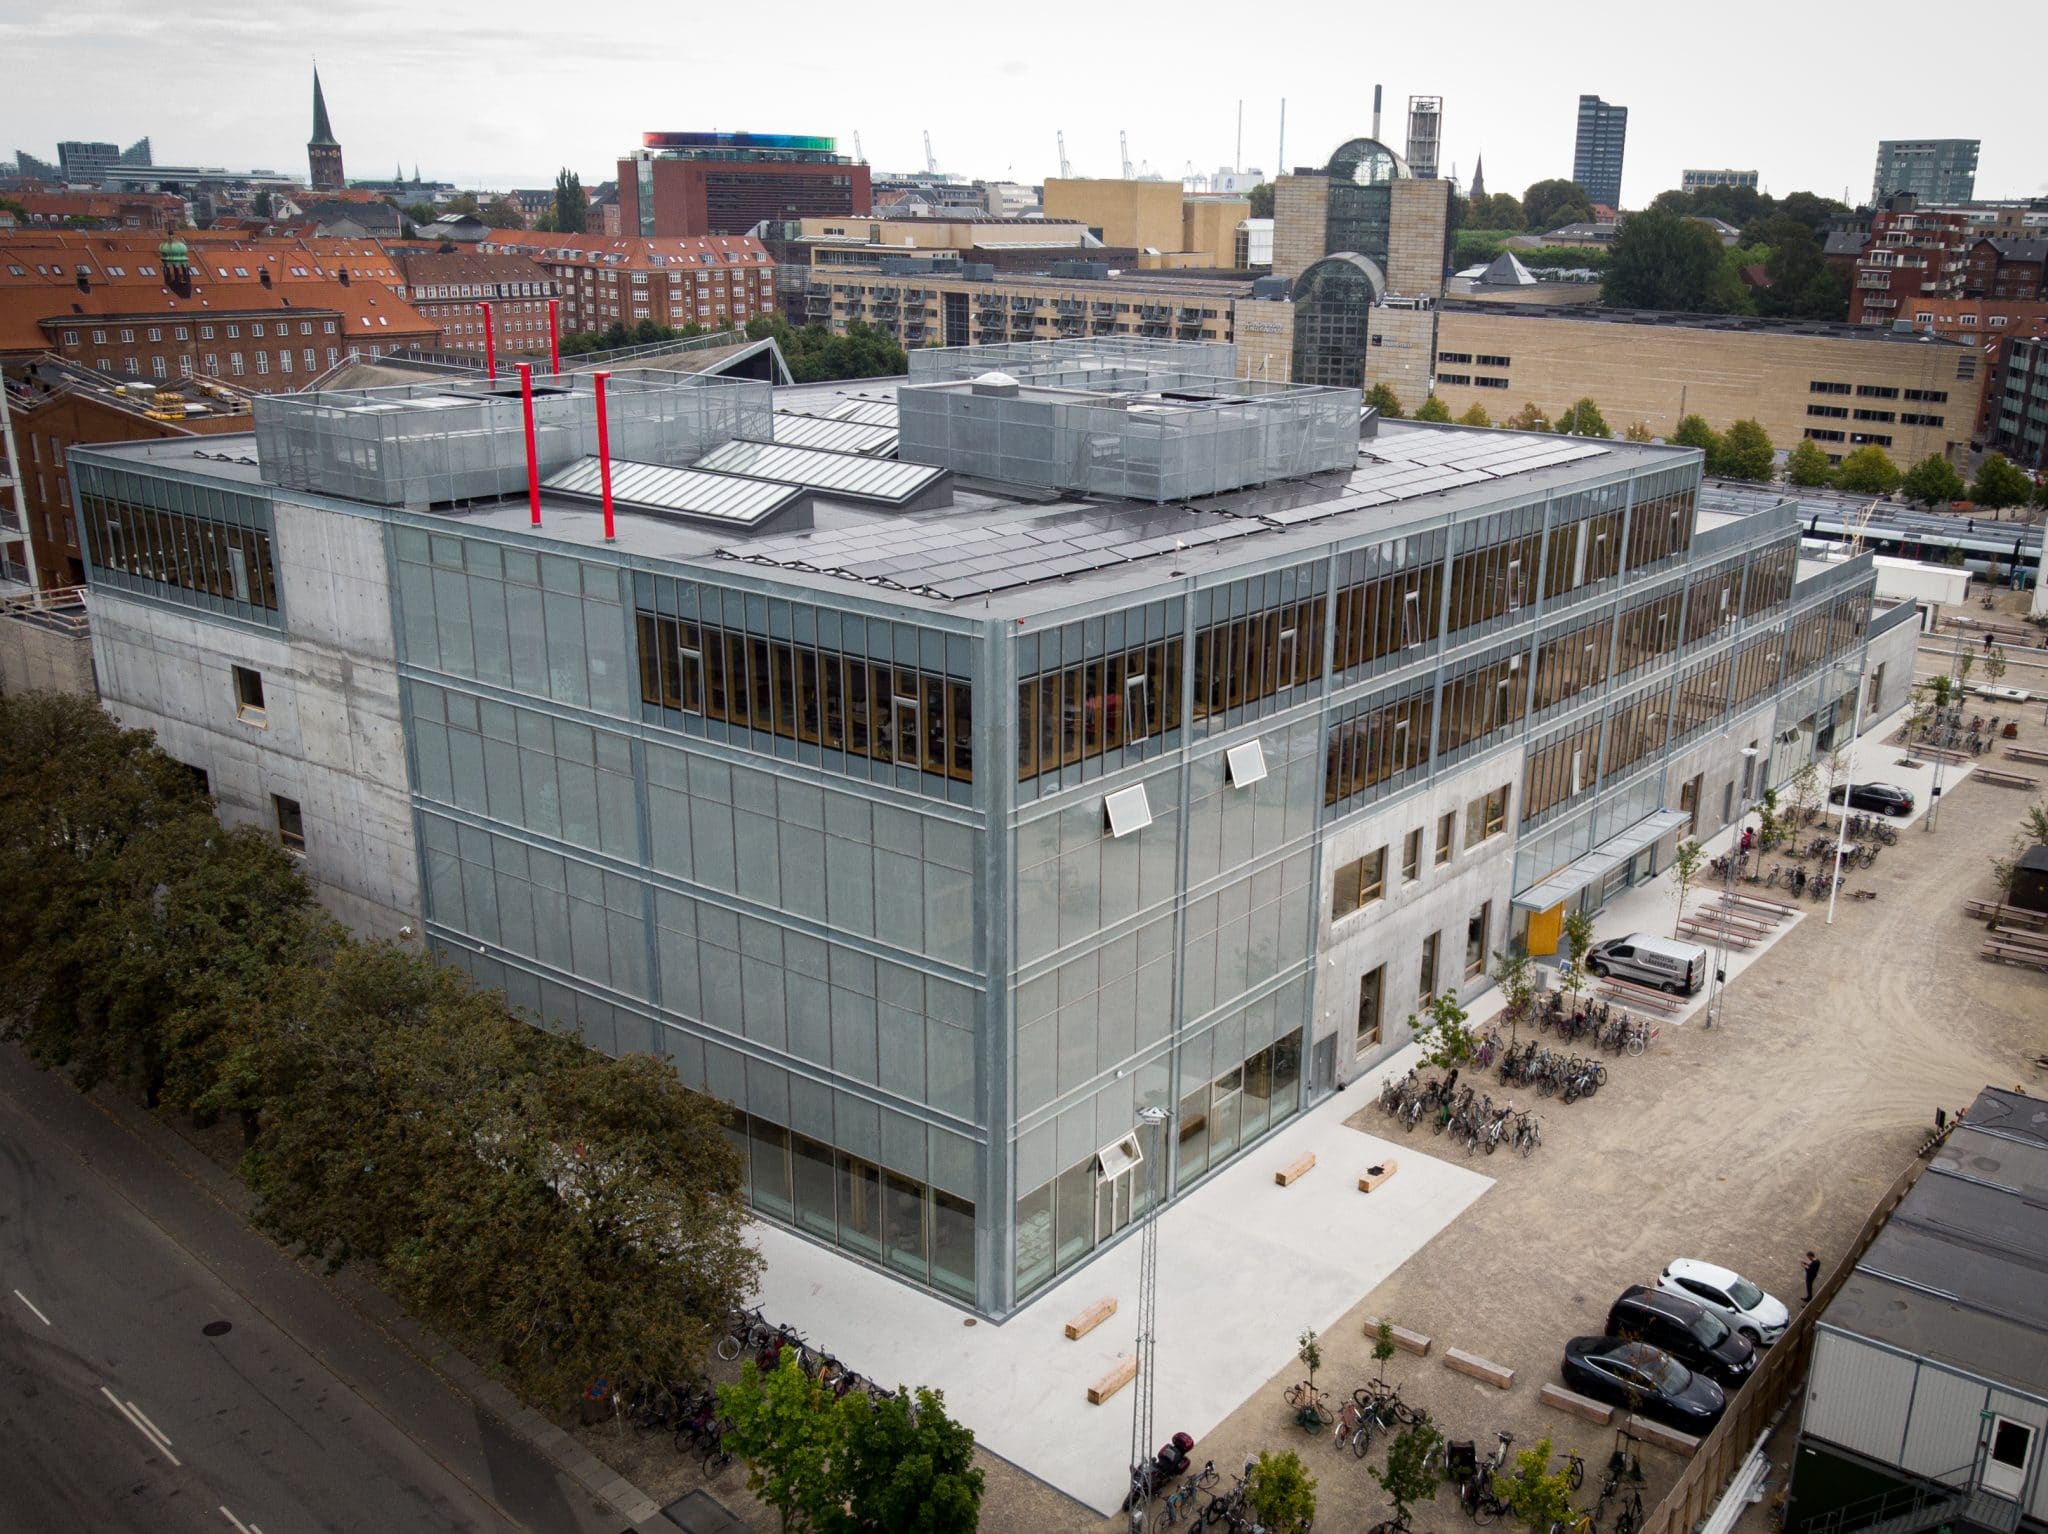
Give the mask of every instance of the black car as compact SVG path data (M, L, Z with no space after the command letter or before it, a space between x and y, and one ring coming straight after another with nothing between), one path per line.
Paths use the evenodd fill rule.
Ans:
M1852 785L1836 785L1830 795L1830 802L1840 804L1847 792L1849 805L1852 809L1902 816L1910 814L1914 806L1914 799L1911 793L1895 785L1880 783L1859 783Z
M1618 1405L1694 1435L1705 1435L1719 1422L1727 1403L1722 1387L1690 1370L1664 1351L1645 1343L1607 1336L1581 1336L1567 1342L1561 1370L1564 1381L1573 1390L1588 1397Z
M1630 1286L1613 1304L1606 1322L1607 1335L1647 1343L1671 1355L1688 1368L1722 1385L1731 1394L1745 1383L1756 1366L1756 1347L1718 1316L1685 1297L1648 1286Z

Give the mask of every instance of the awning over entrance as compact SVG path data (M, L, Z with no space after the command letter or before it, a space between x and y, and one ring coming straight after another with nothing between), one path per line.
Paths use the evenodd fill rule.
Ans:
M1545 911L1571 898L1589 886L1604 880L1608 874L1669 832L1687 824L1691 816L1683 810L1657 811L1513 898L1513 907L1531 911Z

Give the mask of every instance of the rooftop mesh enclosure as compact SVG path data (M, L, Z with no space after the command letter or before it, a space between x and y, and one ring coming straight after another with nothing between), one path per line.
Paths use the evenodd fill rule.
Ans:
M437 381L395 387L258 397L254 414L263 479L282 487L381 505L428 506L520 494L526 486L526 455L520 387L515 378ZM762 381L634 368L611 375L607 390L610 448L615 458L651 464L685 464L734 437L772 437L771 388ZM542 477L598 451L594 389L587 373L538 376L533 384L537 450Z
M1170 386L1181 380L1235 376L1238 370L1235 345L1217 342L1180 342L1133 337L1100 337L1050 341L1030 341L944 348L922 348L910 350L908 376L913 384L973 379L994 370L1019 380L1067 387L1123 389Z
M1358 390L1226 378L1180 379L1172 387L1115 390L1056 387L992 372L970 382L912 384L899 389L900 459L939 466L982 480L1155 502L1176 500L1353 466L1359 455L1361 398Z

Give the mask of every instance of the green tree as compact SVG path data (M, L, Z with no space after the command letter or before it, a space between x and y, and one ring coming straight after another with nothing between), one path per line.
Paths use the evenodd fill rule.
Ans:
M1368 1467L1368 1474L1379 1483L1393 1505L1397 1521L1406 1524L1412 1505L1434 1500L1444 1476L1439 1457L1445 1441L1442 1433L1425 1417L1398 1433L1389 1445L1384 1467Z
M1624 433L1625 439L1632 442L1645 443L1654 441L1654 433L1647 421L1639 419L1628 425Z
M1381 417L1388 419L1403 418L1404 412L1397 396L1390 386L1383 381L1374 384L1365 396L1365 403L1375 409Z
M1493 193L1475 200L1470 223L1472 228L1518 233L1528 228L1528 217L1520 199L1505 193Z
M1570 1516L1572 1490L1567 1471L1549 1471L1552 1454L1552 1442L1546 1437L1532 1448L1515 1455L1511 1474L1494 1478L1495 1492L1516 1518L1537 1534L1543 1534Z
M1677 913L1676 922L1683 922L1690 892L1706 860L1705 849L1697 839L1688 838L1677 845L1673 853L1672 869L1674 876ZM1675 924L1674 937L1679 936Z
M1415 420L1439 423L1449 423L1452 418L1448 407L1432 392L1418 408L1415 414Z
M1469 426L1482 427L1489 427L1493 424L1483 405L1475 403L1457 417L1457 423Z
M1316 1483L1297 1454L1290 1450L1281 1452L1261 1451L1246 1480L1245 1499L1258 1522L1268 1531L1306 1530L1313 1520L1316 1506Z
M1820 488L1829 486L1834 482L1835 468L1829 462L1823 449L1810 439L1802 439L1789 451L1785 467L1785 478L1792 486L1802 488Z
M1524 406L1515 414L1502 422L1503 426L1525 432L1547 432L1551 429L1549 420L1545 413L1531 403L1525 402Z
M1756 264L1756 252L1738 247L1724 249L1702 295L1701 306L1705 312L1724 314L1754 314L1758 308L1756 291L1744 277L1743 267Z
M2032 505L2037 508L2048 509L2048 475L2045 475L2033 484Z
M1557 433L1600 438L1611 438L1613 434L1597 405L1590 397L1582 397L1567 409L1557 418L1554 429Z
M1532 233L1540 233L1574 222L1590 222L1593 217L1593 206L1589 196L1582 187L1569 180L1553 178L1537 182L1526 189L1521 200L1524 214L1523 226Z
M1247 195L1250 206L1249 217L1266 219L1273 217L1275 186L1274 182L1263 182L1251 189Z
M525 214L518 204L509 198L499 198L481 209L477 216L487 227L498 229L522 229L526 227Z
M2029 846L2048 846L2048 803L2030 808L2023 817L2022 826L2023 834Z
M1474 1050L1474 1040L1466 1024L1468 1013L1459 1005L1453 992L1446 990L1433 995L1420 1012L1409 1014L1408 1025L1415 1043L1419 1046L1419 1064L1427 1068L1446 1069L1469 1062Z
M852 1392L839 1403L842 1443L835 1468L846 1493L846 1512L826 1525L832 1534L975 1534L985 1473L974 1465L974 1434L948 1417L941 1393L921 1388L913 1398L901 1389L877 1404L864 1391Z
M1988 860L1993 882L1998 895L1998 908L1990 924L1995 927L2003 915L2003 905L2009 901L2019 881L2021 861L2029 846L2028 840L2016 834L2002 854L1992 854ZM2037 809L2033 813L2037 815L2044 813Z
M259 189L251 199L251 211L254 216L261 218L267 218L271 216L273 205L271 193L265 189Z
M406 218L415 225L423 225L431 222L438 216L432 205L424 201L416 201L402 210Z
M1528 1021L1535 1001L1535 973L1531 957L1521 939L1515 939L1503 950L1495 950L1492 977L1502 992L1503 1014L1509 1023L1512 1044L1522 1023Z
M1705 457L1704 473L1717 476L1724 454L1722 439L1699 414L1693 413L1682 418L1668 440L1673 444L1700 449Z
M1898 487L1900 480L1899 469L1881 447L1871 444L1855 449L1845 456L1836 471L1835 484L1838 489L1857 494L1886 495Z
M1372 1353L1379 1377L1384 1378L1387 1372L1387 1366L1397 1353L1398 1345L1395 1339L1392 1322L1382 1317L1371 1330L1373 1340Z
M554 186L554 210L553 227L560 232L580 233L585 231L588 202L578 174L564 166L558 173Z
M1595 940L1594 918L1582 909L1575 908L1563 918L1562 935L1570 964L1569 971L1561 977L1560 988L1571 1001L1575 1012L1578 1000L1589 985L1587 960Z
M1843 202L1808 192L1800 191L1789 194L1777 203L1777 211L1782 217L1804 224L1817 235L1823 231L1831 220L1848 215L1852 210Z
M1716 473L1725 477L1760 482L1770 482L1775 476L1774 446L1761 424L1752 417L1735 421L1721 438L1721 453Z
M1323 1358L1318 1335L1312 1328L1303 1332L1298 1339L1298 1358L1308 1370L1308 1384L1313 1387L1314 1377L1322 1362Z
M1943 506L1963 497L1965 486L1963 480L1948 459L1937 453L1928 455L1910 468L1902 478L1900 488L1909 500L1928 507Z
M1721 261L1723 247L1708 227L1671 214L1648 211L1631 215L1621 222L1612 245L1602 288L1602 303L1615 307L1697 311L1704 309L1709 283Z
M2000 454L1993 453L1984 458L1971 482L1970 499L1979 505L1994 509L2026 504L2034 487L2029 477Z
M774 337L798 383L900 375L908 371L907 356L901 346L860 320L850 321L844 335L833 334L818 324L797 329L779 314L758 316L747 322L746 333L751 340Z
M1809 760L1794 773L1788 785L1791 791L1791 813L1797 825L1810 823L1819 804L1820 788L1820 771L1818 763Z
M784 1534L833 1528L841 1512L848 1489L835 1461L844 1433L830 1392L802 1370L796 1348L780 1352L775 1368L764 1375L752 1359L742 1364L739 1382L718 1388L719 1409L730 1425L723 1444L748 1465L748 1489L778 1513Z

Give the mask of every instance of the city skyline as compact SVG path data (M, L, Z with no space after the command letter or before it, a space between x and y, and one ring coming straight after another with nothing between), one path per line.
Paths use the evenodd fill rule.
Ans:
M1796 111L1778 105L1788 81L1671 69L1678 27L1652 18L1626 38L1572 38L1569 50L1534 16L1491 26L1483 41L1415 31L1383 40L1329 5L1288 6L1263 30L1278 44L1319 36L1323 47L1211 48L1104 88L1099 70L1023 63L1009 33L926 3L895 8L892 34L944 29L951 57L977 63L896 90L837 45L800 52L764 36L756 68L733 68L753 41L737 12L692 16L689 54L664 57L657 45L621 58L616 28L563 36L538 4L451 4L423 22L417 9L371 0L344 35L328 31L325 10L287 0L258 17L214 0L199 0L176 13L110 12L98 26L56 12L0 22L0 49L19 64L0 116L0 152L50 153L57 139L153 137L160 162L303 172L311 72L318 57L336 133L359 176L417 162L429 178L500 189L545 184L562 164L600 182L647 129L737 129L831 134L882 173L922 168L926 130L942 172L1035 183L1058 173L1057 131L1076 175L1120 174L1119 132L1130 135L1132 161L1168 178L1240 164L1268 173L1322 163L1341 141L1370 132L1372 83L1386 86L1382 137L1399 150L1409 94L1444 97L1442 165L1466 178L1482 152L1496 191L1570 174L1578 95L1585 91L1632 108L1623 202L1640 207L1698 163L1756 165L1771 193L1805 190L1861 201L1880 137L1981 138L1980 197L2021 197L2048 193L2048 174L2020 98L1980 92L1966 77L1920 81L1911 105L1892 103L1836 73L1797 82ZM1089 57L1144 61L1160 43L1154 14L1093 14ZM1825 20L1740 6L1719 19L1768 26L1775 56L1807 58L1832 45ZM1186 30L1220 44L1242 21L1236 9L1189 3L1177 11ZM818 7L812 35L823 41L841 13ZM1014 97L1000 113L987 110L992 89ZM1279 163L1281 98L1286 97L1285 163ZM1563 56L1532 73L1547 44ZM1243 100L1243 157L1236 150L1238 101ZM2048 21L2016 22L2048 41Z

